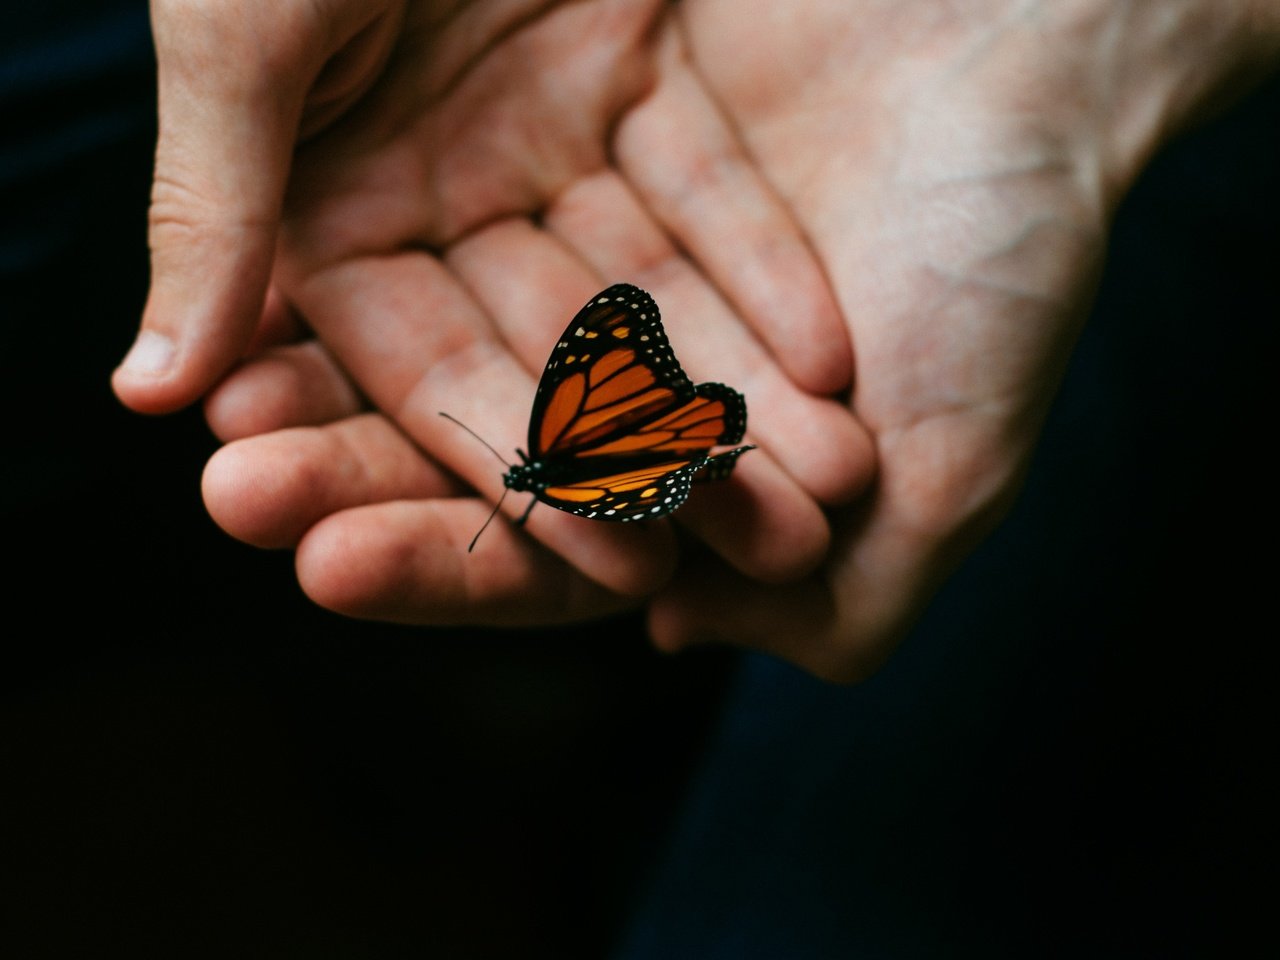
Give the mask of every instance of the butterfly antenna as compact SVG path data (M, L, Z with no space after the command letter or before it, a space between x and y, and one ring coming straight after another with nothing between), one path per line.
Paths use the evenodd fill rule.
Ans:
M474 431L463 423L447 413L440 411L439 415L459 426L484 445L488 449L507 467L512 466L504 459L500 453Z
M511 466L501 455L500 453L468 426L447 413L439 411L440 416L454 423L463 429L484 445L491 452L507 467ZM468 553L472 552L480 537L490 524L499 511L510 488L504 488L502 495L485 522L475 536L468 547Z
M505 488L502 495L482 527L477 533L471 542L468 548L468 553L472 552L481 535L490 524L499 511L507 493L509 492L509 488Z

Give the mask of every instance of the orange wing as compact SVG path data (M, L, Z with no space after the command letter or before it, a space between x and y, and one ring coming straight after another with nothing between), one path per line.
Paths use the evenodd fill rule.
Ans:
M720 479L727 477L738 457L755 447L748 444L709 458L700 454L690 459L665 461L606 476L583 479L547 487L537 492L538 499L560 509L592 519L625 521L656 518L671 513L686 501L696 476L704 470Z

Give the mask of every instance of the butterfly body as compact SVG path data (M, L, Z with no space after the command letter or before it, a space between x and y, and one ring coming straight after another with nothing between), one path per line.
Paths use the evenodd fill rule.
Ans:
M671 513L686 500L694 480L727 478L739 456L754 447L747 445L713 456L713 447L740 442L746 426L746 403L737 391L720 383L694 384L683 372L667 340L656 304L644 290L620 283L601 292L582 308L557 342L544 369L531 414L527 453L518 450L522 463L510 467L503 480L507 489L531 492L539 501L582 517L619 522L656 518Z

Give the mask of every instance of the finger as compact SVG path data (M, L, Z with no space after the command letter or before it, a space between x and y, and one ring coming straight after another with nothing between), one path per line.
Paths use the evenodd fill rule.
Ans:
M380 6L339 5L319 15L315 4L298 0L269 4L234 2L206 5L155 0L152 17L158 64L160 129L149 218L152 281L138 338L113 377L113 386L123 403L142 412L168 412L190 403L219 378L244 351L258 325L272 265L285 186L307 94L329 55L375 20L387 23ZM344 60L325 84L331 102L349 104L351 89L341 96L332 88L337 81L351 88L350 63L369 64L366 54ZM355 52L389 44L385 26Z
M452 248L447 262L477 294L516 353L531 370L542 371L549 350L580 306L605 282L557 238L524 221L511 220L491 226ZM762 580L783 580L803 575L820 562L828 542L827 524L818 506L772 458L768 450L745 455L729 481L696 484L689 500L673 518L690 528L731 564ZM670 326L666 329L682 362L685 358L682 337ZM735 334L730 327L719 347L723 353L733 354L728 342ZM721 363L722 377L737 386L729 365ZM626 210L640 216L638 207Z
M242 357L253 357L272 347L295 342L303 338L307 331L304 324L278 287L273 285L268 288L263 309L256 328L243 352Z
M846 508L837 514L829 561L818 574L800 582L776 587L753 584L718 562L686 557L677 578L652 601L649 611L651 636L661 649L674 650L700 642L723 642L777 655L831 681L850 682L866 678L883 663L951 572L1008 509L1030 448L1010 450L996 441L974 459L956 458L949 462L930 451L934 437L907 437L903 445L920 444L918 449L892 450L873 496L855 508ZM952 434L964 425L953 423Z
M291 427L326 424L356 414L363 406L360 396L328 352L316 341L273 348L238 368L213 390L204 404L205 417L214 434L225 442Z
M682 566L679 576L653 599L648 608L648 630L656 648L671 653L699 644L719 643L774 655L831 682L850 683L867 678L883 664L919 609L897 603L890 604L859 587L870 587L869 583L853 584L818 575L787 584L761 585L722 565L704 560ZM883 583L892 589L897 585L887 580Z
M626 115L616 131L615 148L619 167L642 201L712 279L729 302L748 322L797 386L816 394L833 394L846 388L852 380L853 358L847 327L813 250L783 202L765 180L689 66L677 33L672 29L661 44L661 77L652 94Z
M496 501L504 486L492 452L438 414L445 411L495 445L524 443L536 381L501 340L482 308L440 263L423 253L409 252L395 256L349 261L317 272L300 283L295 299L318 333L375 406L384 411L433 457ZM576 568L614 592L640 596L653 590L669 576L675 560L675 541L668 530L642 532L615 524L593 523L550 508L534 510L525 529ZM508 496L505 509L513 515L524 511L526 499Z
M693 494L676 519L694 533L700 541L752 582L781 583L808 576L827 556L830 544L830 527L817 503L797 489L796 483L767 456L767 451L759 450L746 453L728 480L695 483Z
M202 483L205 504L216 523L234 537L263 548L294 547L308 529L330 514L358 506L395 500L449 496L458 493L458 484L422 455L404 435L378 414L365 414L322 427L284 430L230 443L216 452L205 468Z
M151 287L138 339L113 378L114 388L124 403L143 412L166 412L191 402L237 359L257 324L270 272L283 191L307 81L293 56L284 63L256 48L261 31L269 39L278 31L270 17L245 19L246 11L231 5L198 13L189 5L156 3L153 22L158 57L160 130L150 213Z
M830 505L845 502L864 491L874 472L875 456L870 436L845 407L831 400L813 396L792 383L754 337L747 335L727 304L697 274L648 217L620 179L607 173L580 181L562 195L546 217L546 225L605 277L626 277L649 290L659 302L670 336L679 348L682 363L695 379L725 380L748 397L751 435L819 502Z
M716 643L769 653L828 679L856 679L856 675L841 662L838 669L825 664L823 654L840 616L827 583L818 575L787 584L764 586L722 565L705 560L683 564L679 576L651 601L646 615L650 638L657 648L670 654L696 645Z
M485 561L467 552L466 545L489 513L485 503L469 499L384 503L346 510L328 517L306 533L298 549L296 564L299 581L306 594L322 606L353 617L422 624L471 624L515 626L563 623L606 615L634 606L636 601L611 593L509 525L495 525L485 532Z

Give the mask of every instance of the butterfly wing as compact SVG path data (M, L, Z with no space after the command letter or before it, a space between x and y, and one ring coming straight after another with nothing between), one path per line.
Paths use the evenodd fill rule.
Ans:
M531 459L539 460L572 454L631 433L637 425L674 410L695 398L695 387L680 368L663 330L657 305L648 294L631 285L619 284L604 290L579 311L556 344L545 367L533 405L527 443Z
M534 489L538 498L562 510L597 519L626 520L666 515L684 502L695 476L710 464L720 476L727 476L738 456L750 446L711 458L712 447L739 442L746 428L746 405L738 391L718 383L693 384L681 369L664 332L656 304L645 291L621 283L601 292L575 316L551 353L535 399L529 430L530 462L546 483Z
M702 455L682 460L667 460L605 476L587 477L548 487L538 493L538 498L557 508L592 519L624 521L659 518L672 512L685 502L696 479L724 479L729 475L738 457L755 446L745 445L712 457Z

